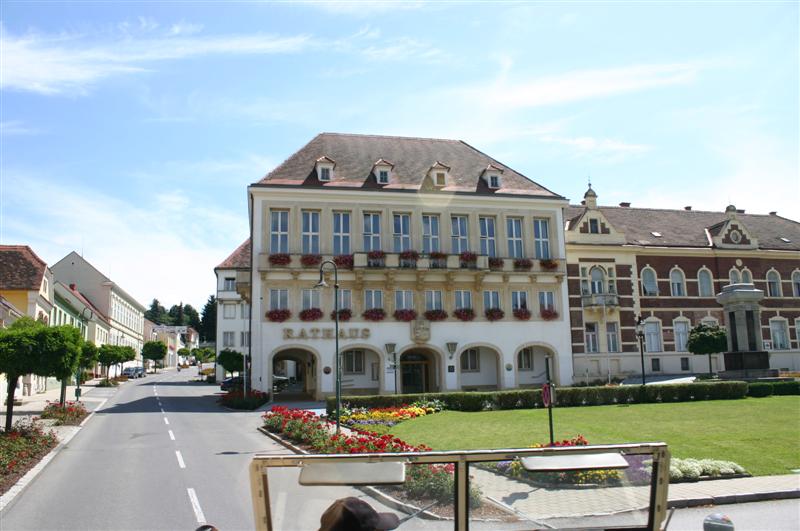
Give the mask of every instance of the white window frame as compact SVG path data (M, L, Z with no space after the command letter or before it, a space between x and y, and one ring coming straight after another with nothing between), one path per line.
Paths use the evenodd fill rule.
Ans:
M236 319L236 304L223 304L223 319Z
M490 174L488 177L488 184L489 188L496 189L500 188L501 186L501 179L499 175L495 174Z
M480 216L479 219L480 245L480 254L492 257L496 257L496 221L494 217L488 216Z
M478 348L470 348L463 351L460 357L460 368L462 373L467 372L473 373L480 372L480 352Z
M361 349L351 349L346 351L342 355L342 370L343 374L365 374L365 352Z
M223 347L235 347L235 332L231 331L223 331Z
M412 310L414 309L414 294L413 290L395 290L395 310L403 310L407 309Z
M748 284L752 283L752 275L751 271L747 268L746 267L741 270L742 283L746 283Z
M234 278L230 277L225 277L223 280L223 291L235 291L236 289L236 281L234 276Z
M714 292L713 275L709 269L705 268L701 268L698 272L697 283L698 281L698 297L710 297L714 296ZM704 285L703 278L707 278L708 283L707 290L704 290L703 283Z
M451 215L451 248L453 254L459 254L469 250L469 243L468 216L464 215Z
M520 291L511 291L512 310L521 309L529 309L528 298L528 292L524 290Z
M779 272L774 269L772 269L767 272L766 276L767 290L767 296L772 297L782 297L782 279Z
M592 266L589 271L589 286L591 294L605 294L606 272L602 267L598 266ZM597 272L598 277L594 276Z
M619 327L619 323L615 321L606 322L606 344L608 352L620 352Z
M333 255L347 255L351 253L351 213L346 211L337 211L333 213Z
M652 267L647 266L642 269L641 276L641 286L642 296L658 296L659 291L658 286L658 278L656 272ZM648 273L652 274L652 278L654 283L654 292L648 288L646 280L647 274Z
M250 343L250 332L248 331L241 331L240 334L240 346L245 347L249 347Z
M301 213L301 248L303 254L320 254L320 212L312 210L303 210Z
M288 289L270 289L270 310L288 309L289 305L288 294Z
M549 229L549 218L534 218L533 222L534 230L534 243L535 257L538 259L551 259Z
M519 217L508 217L506 220L508 256L512 258L521 258L525 256L523 233L524 220Z
M383 294L382 290L378 289L364 289L364 310L375 309L383 309Z
M425 214L422 216L423 238L423 252L428 254L432 252L440 252L440 216L435 214Z
M680 370L685 372L687 371L691 371L691 365L690 358L685 356L684 356L680 358L680 363L681 365Z
M320 289L302 289L302 298L301 296L302 304L301 309L305 310L313 308L321 308L320 301Z
M538 294L539 305L540 311L546 309L555 310L555 299L553 291L540 291Z
M590 218L588 221L589 229L589 233L592 234L599 234L600 232L600 224L598 219L596 218Z
M522 372L533 371L534 369L534 353L532 347L525 347L519 351L517 357L517 361L518 371Z
M598 322L584 322L584 340L586 353L598 353L600 350L599 346L598 327Z
M687 347L689 335L691 328L691 324L689 320L685 319L675 319L673 322L673 327L674 349L675 352L689 352ZM686 328L679 333L679 329L684 327Z
M663 352L663 337L661 323L655 320L645 321L644 325L645 341L645 351L649 353L658 352Z
M736 284L741 283L741 276L737 268L731 268L729 271L729 280L730 284Z
M455 310L462 309L473 309L472 302L472 292L469 290L455 290L454 294L455 306Z
M788 321L784 318L772 318L769 320L770 338L773 350L789 350L791 345L789 333ZM780 333L776 334L777 329ZM776 325L780 327L778 330ZM782 338L783 342L780 341Z
M363 215L363 240L364 252L369 252L375 250L381 250L381 213L377 212L365 212Z
M387 169L378 169L378 174L376 177L378 183L381 184L388 184L389 182L389 170Z
M332 177L332 168L329 166L320 166L319 181L325 182L329 182Z
M248 319L251 317L250 312L250 306L248 303L244 302L240 304L241 312L241 318L244 319Z
M289 253L289 210L270 210L270 253L274 254L279 253Z
M686 292L685 275L680 268L672 268L669 274L670 286L670 290L671 296L676 297L686 297ZM676 282L675 276L676 274L680 276L680 280Z
M407 213L393 213L393 244L394 252L399 253L411 249L411 216Z
M483 299L484 311L494 308L500 308L500 298L499 291L495 290L483 290Z
M438 310L443 310L443 298L441 290L425 290L425 311Z
M338 293L339 295L339 309L352 309L352 293L350 289L339 289Z
M434 171L434 185L440 187L446 186L447 178L447 172L443 171L437 171Z

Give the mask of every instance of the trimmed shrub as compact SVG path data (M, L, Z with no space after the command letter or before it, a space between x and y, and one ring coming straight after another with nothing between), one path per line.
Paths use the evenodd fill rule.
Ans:
M758 382L749 384L748 391L748 396L755 397L765 397L773 395L773 384L766 382Z
M780 381L772 383L773 391L773 395L800 395L800 381Z

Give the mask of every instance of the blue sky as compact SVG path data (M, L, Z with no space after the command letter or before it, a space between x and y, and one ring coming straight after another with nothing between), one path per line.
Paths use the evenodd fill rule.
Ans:
M252 3L33 3L5 1L0 6L2 133L0 242L29 244L51 264L74 248L145 304L155 296L168 306L182 300L199 307L214 289L213 267L247 237L246 185L255 181L321 131L460 138L573 201L581 200L589 175L603 205L629 201L638 206L723 210L729 202L756 214L773 211L799 219L798 2L674 3L449 3L421 2L360 4L344 2Z

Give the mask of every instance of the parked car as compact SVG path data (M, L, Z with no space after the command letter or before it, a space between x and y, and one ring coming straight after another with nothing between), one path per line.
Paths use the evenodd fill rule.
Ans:
M146 371L145 373L144 367L135 367L135 373L137 378L142 378L146 376Z
M127 376L129 378L135 378L137 377L136 372L136 368L134 367L127 367L123 369L122 374L123 376Z
M288 377L276 375L273 375L273 392L280 392L284 390L289 386L290 380Z
M243 377L241 376L237 376L235 377L231 377L224 380L220 383L220 387L222 391L228 391L233 389L242 388L244 384Z

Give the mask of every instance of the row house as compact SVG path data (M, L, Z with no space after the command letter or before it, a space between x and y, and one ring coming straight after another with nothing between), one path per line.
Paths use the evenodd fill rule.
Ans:
M498 389L537 385L545 381L545 358L551 363L553 379L567 385L572 379L562 211L567 200L461 141L326 133L319 135L256 184L249 186L252 245L241 249L217 268L219 305L217 342L252 352L252 379L255 389L271 390L273 374L284 374L289 360L300 390L316 398L334 393L334 289L316 289L321 260L333 260L338 267L340 333L345 393L403 393L477 389ZM226 328L251 310L242 330ZM333 285L332 268L326 269L326 279Z
M240 295L237 290L237 273L249 279L249 273L251 265L251 244L249 238L233 251L232 253L214 269L217 280L216 293L216 352L217 356L225 349L238 351L243 354L249 354L250 342L250 306L246 298ZM223 368L217 364L217 379L223 378Z
M771 368L800 370L800 347L797 340L800 323L800 224L772 213L768 215L752 215L729 205L724 212L695 211L690 207L680 210L633 208L628 202L612 207L598 205L596 192L590 186L581 205L570 206L565 212L565 225L572 348L576 381L602 380L642 373L636 324L641 316L646 373L652 375L670 375L708 372L708 358L688 353L686 345L690 329L700 323L729 326L729 336L737 337L730 329L730 315L717 298L727 286L749 285L763 295L756 308L760 318L758 323L743 323L755 331L753 345L730 344L732 350L766 350ZM723 354L712 358L714 372L726 369Z

